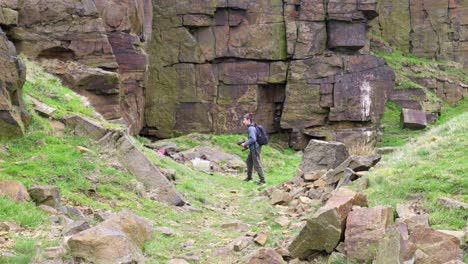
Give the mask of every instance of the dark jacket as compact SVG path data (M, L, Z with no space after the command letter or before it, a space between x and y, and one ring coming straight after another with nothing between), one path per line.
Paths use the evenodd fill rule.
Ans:
M260 146L257 142L257 135L256 128L254 124L252 124L248 126L248 139L245 143L245 146L252 150L259 148Z

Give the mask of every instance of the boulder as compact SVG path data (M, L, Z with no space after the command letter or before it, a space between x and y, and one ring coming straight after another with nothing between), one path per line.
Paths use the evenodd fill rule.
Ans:
M28 191L33 201L38 205L42 205L42 204L57 208L60 206L61 201L60 190L58 187L54 186L45 186L31 185Z
M346 222L345 241L345 250L348 258L359 260L364 262L373 260L376 255L380 238L386 234L386 230L393 222L393 211L391 207L387 206L378 206L371 208L354 208L349 214Z
M421 251L425 253L422 255L415 255L416 261L418 263L446 263L452 261L462 261L463 252L459 247L460 243L459 239L451 235L445 234L427 227L422 226L418 226L410 233L409 240L416 246L416 251Z
M311 140L304 151L304 155L299 168L301 170L306 174L312 173L321 170L333 169L340 165L344 161L348 158L349 154L344 144L337 142L329 142L317 140Z
M248 264L267 264L265 263L272 264L283 264L284 262L282 257L275 250L267 248L262 248L257 251L254 256L249 259Z
M288 249L292 256L298 258L304 258L317 251L326 251L330 254L338 244L343 234L345 227L346 219L353 206L367 206L367 199L361 194L357 193L345 188L341 188L334 191L324 206L318 209L310 219L309 218L306 225L301 231L291 244Z
M401 120L404 128L417 129L422 129L426 128L427 124L426 114L422 111L418 110L407 109L403 108L402 111L401 116Z
M67 243L71 256L82 258L87 261L91 261L97 264L102 263L135 262L139 263L144 261L144 257L141 251L145 241L151 239L153 234L152 224L147 220L136 216L128 211L124 210L98 225L94 227L71 236Z
M31 199L29 195L27 190L21 182L15 181L0 181L0 193L1 195L5 195L16 201L20 202L24 202L32 200Z
M273 205L282 204L288 204L292 199L291 195L287 192L278 189L274 189L270 197L272 206Z

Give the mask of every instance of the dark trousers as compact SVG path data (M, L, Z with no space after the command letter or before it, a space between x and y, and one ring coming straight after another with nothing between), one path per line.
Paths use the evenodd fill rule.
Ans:
M264 182L265 181L264 176L264 174L261 162L261 156L260 158L261 152L261 147L260 147L256 149L250 149L250 151L246 161L247 167L247 176L250 180L252 177L253 167L257 172L259 176L260 180L260 181Z

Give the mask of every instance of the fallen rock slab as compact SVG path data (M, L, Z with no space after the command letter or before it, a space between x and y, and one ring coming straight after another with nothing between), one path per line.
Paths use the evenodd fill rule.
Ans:
M442 197L438 199L438 202L439 204L448 208L455 209L464 209L468 210L468 204L463 202L452 199L446 197Z
M47 205L52 207L57 208L60 206L61 197L60 194L60 190L58 187L54 186L42 186L34 185L29 188L29 194L34 201L35 201L37 205Z
M108 147L114 151L117 158L122 164L127 169L136 177L138 181L142 182L147 190L151 191L151 195L155 200L162 201L175 206L182 206L187 203L186 199L178 192L173 183L166 178L161 172L158 167L154 165L152 161L139 149L128 135L116 132L114 133L109 133L99 141L99 143Z
M9 197L13 200L15 201L22 202L30 201L31 199L26 188L25 187L21 182L17 181L0 181L0 193L1 195L5 195Z
M317 140L311 140L304 151L303 159L302 160L299 169L305 174L313 173L313 172L321 170L326 170L335 168L348 158L349 154L346 147L343 143L335 142L329 142Z
M338 244L342 236L348 214L354 205L367 207L367 200L365 196L345 188L340 188L331 193L331 196L325 205L319 209L307 222L305 226L300 233L291 244L288 249L292 256L296 258L304 258L316 251L324 251L331 253Z
M401 120L404 128L417 129L422 129L426 128L427 124L427 118L425 112L420 110L407 109L403 108L401 114Z
M144 262L144 257L141 251L145 241L151 239L153 234L153 228L151 222L145 219L135 216L130 212L125 210L116 214L107 220L94 227L78 233L72 236L67 242L71 256L82 258L87 261L91 261L96 264L113 263L140 263Z
M376 255L378 249L379 241L386 233L386 229L393 223L393 209L389 206L377 206L372 208L359 208L355 207L348 215L346 223L345 240L345 247L346 255L350 258L365 262L372 261Z

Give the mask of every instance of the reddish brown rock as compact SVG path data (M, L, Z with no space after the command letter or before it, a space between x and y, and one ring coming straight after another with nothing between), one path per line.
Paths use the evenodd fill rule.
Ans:
M415 245L417 249L425 253L425 254L416 258L418 263L444 263L452 261L462 260L462 251L459 247L460 242L459 239L453 236L445 234L427 227L419 226L413 230L410 234L409 240Z
M60 204L61 201L60 190L58 187L54 186L43 186L33 185L28 189L29 194L34 201L35 201L37 205L46 205L57 208Z
M265 263L272 264L283 264L283 258L275 251L276 250L263 248L258 250L254 256L250 258L250 260L246 263L251 264L267 264Z
M16 201L21 202L30 201L30 197L27 190L22 183L21 183L17 181L0 181L0 194L5 195Z
M328 33L328 47L331 49L348 48L346 49L358 50L362 48L366 45L367 40L366 35L365 23L352 23L330 20L327 25Z
M288 249L293 257L304 258L316 251L326 251L331 253L338 244L342 236L345 226L346 218L354 205L363 206L367 206L367 200L362 194L356 193L348 189L342 188L333 192L330 198L324 206L322 207L308 220L306 225L298 236L294 240L291 244Z
M401 117L402 123L404 128L419 129L424 129L427 125L427 123L426 114L422 111L407 109L402 109Z
M393 222L393 211L391 207L383 206L378 206L371 208L354 208L349 214L346 222L345 241L345 249L347 257L363 261L372 261L376 255L380 239L386 234L386 230Z

